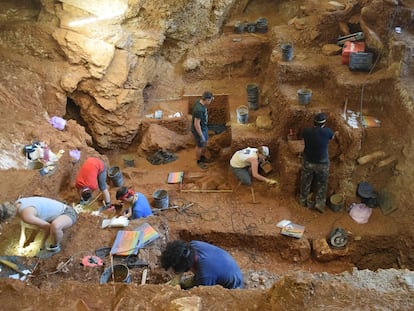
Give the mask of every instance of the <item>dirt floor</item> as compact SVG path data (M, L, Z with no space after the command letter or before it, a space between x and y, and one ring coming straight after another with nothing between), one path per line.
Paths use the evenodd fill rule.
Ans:
M204 56L206 64L202 72L187 72L177 69L184 79L183 93L179 100L163 100L173 88L163 85L148 91L147 115L161 109L166 114L181 112L183 116L175 121L146 119L142 127L150 129L126 148L107 150L94 146L91 138L75 113L64 130L59 132L44 120L44 107L32 105L25 107L24 100L36 95L37 76L32 78L32 85L13 84L13 77L21 77L21 67L12 65L14 60L21 65L22 59L1 48L1 69L10 77L0 85L3 112L0 118L1 145L0 202L13 201L19 196L43 195L76 205L79 199L73 184L77 171L87 156L99 155L112 167L119 167L122 172L123 184L145 194L155 210L154 191L161 189L168 191L169 209L155 212L153 217L131 221L123 230L132 230L146 222L160 233L160 238L139 251L138 257L144 264L130 267L128 281L99 284L103 271L113 264L128 264L134 258L104 256L102 266L88 267L80 264L85 257L96 255L96 250L111 247L120 228L101 228L103 220L119 215L114 212L94 213L100 208L100 200L81 212L76 225L65 231L62 251L47 259L36 258L40 237L35 231L23 248L19 247L20 221L18 217L9 217L1 222L0 256L34 272L19 281L8 279L16 272L2 264L0 274L1 310L179 310L183 306L209 310L360 310L411 310L414 306L414 274L412 195L408 186L412 180L412 141L410 133L412 117L407 113L389 69L381 62L372 73L351 72L341 64L341 55L328 56L302 45L300 36L284 26L291 20L291 10L297 11L301 2L270 4L265 1L254 1L241 16L233 16L221 38L194 49L192 53ZM236 259L244 275L244 290L226 290L219 287L201 287L186 291L165 284L174 276L159 267L159 256L167 241L178 238L208 241L225 249ZM331 168L329 195L341 194L345 201L341 211L333 211L328 205L324 214L298 205L298 191L301 157L289 144L287 137L290 128L296 133L306 126L310 126L313 114L319 111L328 113L328 126L340 133L330 146ZM202 91L208 89L214 92L217 102L209 109L212 119L224 119L225 131L210 136L208 155L214 160L205 171L196 165L192 136L185 128L189 121L189 107ZM270 145L272 171L266 175L279 181L272 186L256 181L249 187L239 185L229 168L229 158L240 147ZM368 223L358 224L349 216L348 207L359 199L356 195L356 186L359 181L369 181L388 198L391 213L374 207ZM65 150L55 172L41 176L38 170L28 169L22 150L23 143L38 139L46 141L53 151ZM254 20L276 10L280 13L268 14L269 23L275 26L271 35L234 34L231 30L235 21ZM247 104L246 84L260 83L260 104L257 110L249 110L248 123L238 123L238 107ZM381 121L381 127L352 128L347 121L353 112L360 111ZM283 236L276 224L287 219L306 228L302 239ZM296 42L293 62L282 62L278 43L272 42L276 38L282 42L287 37ZM348 238L346 248L330 248L325 241L335 228L344 228ZM214 62L220 50L234 52L229 58L247 57L240 68L220 67L220 61ZM161 148L177 157L175 161L153 166L147 158ZM260 65L267 74L252 72L246 76L243 71L264 60L254 59L255 54L270 55L267 66ZM361 166L356 160L375 151L383 151L385 163L373 161ZM297 89L306 87L313 90L311 103L307 106L298 104ZM170 172L184 172L183 183L168 184L167 179ZM68 152L83 145L80 162L71 161ZM113 204L117 189L108 177ZM21 98L15 98L7 91L14 88L20 90ZM259 122L261 118L274 120L269 127ZM198 82L197 74L212 78ZM411 42L412 35L407 33L406 40Z

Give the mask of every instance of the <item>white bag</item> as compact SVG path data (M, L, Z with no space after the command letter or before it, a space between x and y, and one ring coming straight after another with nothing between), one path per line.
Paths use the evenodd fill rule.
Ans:
M349 213L351 217L352 218L359 224L363 224L367 223L372 213L372 209L364 204L365 203L352 203L350 207L350 209Z

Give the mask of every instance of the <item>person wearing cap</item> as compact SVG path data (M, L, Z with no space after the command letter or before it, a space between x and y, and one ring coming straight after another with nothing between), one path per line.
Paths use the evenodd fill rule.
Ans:
M195 146L197 165L203 169L207 169L206 163L210 161L205 157L205 149L207 144L208 138L208 113L207 106L213 101L214 97L212 93L208 91L205 91L200 99L195 102L193 109L192 116L191 131L195 139Z
M129 188L123 186L117 190L116 195L116 199L122 202L122 203L126 202L130 204L130 209L129 207L124 215L125 216L130 219L145 218L153 215L150 205L145 195L139 192L135 192L130 188Z
M98 158L92 157L88 157L79 170L75 182L75 186L78 190L81 197L81 204L89 202L93 195L93 192L98 189L102 192L106 208L110 208L111 206L110 194L107 185L106 181L107 177L107 172L106 165L104 161Z
M161 266L166 270L172 268L175 273L179 273L180 280L181 276L184 272L190 271L194 273L194 278L189 282L180 282L181 288L186 289L196 286L209 286L220 285L225 288L230 289L243 288L243 276L237 263L231 255L223 249L209 243L194 240L189 242L181 240L175 240L166 244L166 248L161 255Z
M251 185L252 182L251 177L252 176L258 180L263 181L269 184L274 184L277 182L275 180L267 178L259 173L259 164L267 159L270 155L268 146L262 146L258 148L254 148L248 147L241 150L236 151L233 155L230 161L230 165L234 174L240 181L244 185Z
M56 253L60 251L60 243L63 237L63 230L73 226L77 220L77 215L75 210L70 206L59 201L44 197L34 197L21 198L15 201L15 207L22 221L28 224L38 226L44 233L40 248L47 251ZM49 238L50 244L46 245Z
M326 203L326 196L328 183L330 160L329 162L328 147L329 143L334 137L334 133L330 128L326 128L327 116L323 113L319 113L314 116L314 126L311 128L304 128L300 136L304 139L305 148L304 146L302 169L300 183L300 196L299 200L301 205L304 206L309 207L308 196L311 190L312 183L314 183L315 193L315 209L322 213L324 212Z

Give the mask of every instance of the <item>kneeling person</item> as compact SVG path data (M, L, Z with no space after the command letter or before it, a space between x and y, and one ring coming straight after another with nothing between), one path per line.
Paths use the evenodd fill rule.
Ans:
M194 278L192 284L186 287L203 285L207 286L220 285L228 289L243 288L243 277L238 265L232 256L224 250L214 245L200 241L195 241L187 242L180 240L176 240L168 243L166 249L162 252L161 259L161 265L166 271L171 267L177 273L183 273L191 270L194 274Z
M41 245L41 249L46 248L47 251L56 252L60 251L60 243L63 237L63 230L73 226L77 219L76 211L71 207L59 201L44 197L28 197L19 199L15 202L15 206L19 215L23 222L39 227L44 233ZM51 242L49 245L45 245L49 237Z
M145 218L153 215L150 205L145 195L139 192L135 192L131 189L126 187L122 187L118 189L116 195L116 199L122 202L122 203L127 202L131 204L131 206L125 215L127 217L130 219Z

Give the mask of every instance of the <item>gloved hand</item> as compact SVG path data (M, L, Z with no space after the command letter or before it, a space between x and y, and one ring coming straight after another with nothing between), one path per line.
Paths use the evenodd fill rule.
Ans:
M277 180L273 179L267 179L266 182L267 184L272 185L273 185L277 184Z
M112 202L105 202L105 206L104 209L107 210L115 209L114 205L113 207L111 203Z

